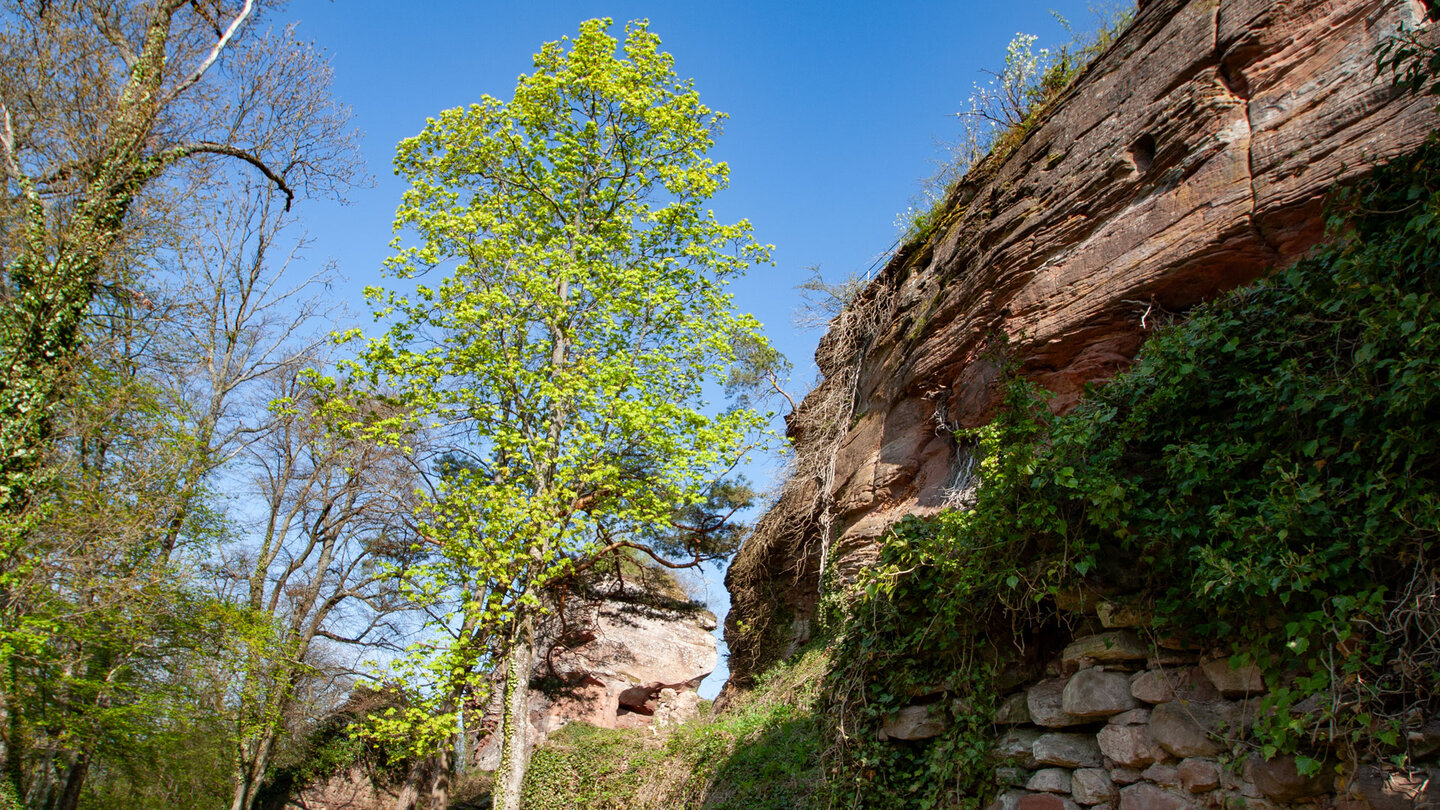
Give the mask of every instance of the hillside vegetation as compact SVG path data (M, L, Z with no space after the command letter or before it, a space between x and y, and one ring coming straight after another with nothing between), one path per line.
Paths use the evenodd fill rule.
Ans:
M1395 161L1331 200L1330 243L1311 257L1192 312L1152 337L1133 366L1063 416L1051 416L1042 391L1016 377L994 423L964 436L982 457L982 485L974 508L896 525L883 544L881 563L868 580L829 593L823 638L796 660L782 665L731 711L698 722L660 743L616 733L573 730L562 744L538 753L528 790L551 807L984 807L996 790L991 716L1001 689L1068 632L1056 601L1076 592L1101 592L1148 616L1151 637L1182 635L1196 647L1226 650L1235 662L1259 664L1267 687L1258 724L1227 756L1297 754L1301 771L1349 773L1366 761L1405 767L1428 763L1406 740L1440 706L1439 569L1435 546L1440 529L1440 311L1440 145L1434 139L1416 154ZM887 717L919 696L944 697L949 730L925 743L882 741L877 731Z

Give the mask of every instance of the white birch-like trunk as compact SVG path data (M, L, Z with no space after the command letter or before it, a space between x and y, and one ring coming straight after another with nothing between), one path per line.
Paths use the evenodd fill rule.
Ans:
M530 725L528 715L529 679L533 655L532 623L529 616L525 615L518 624L508 661L501 732L501 764L496 776L495 810L520 810L521 791L526 770L528 766Z

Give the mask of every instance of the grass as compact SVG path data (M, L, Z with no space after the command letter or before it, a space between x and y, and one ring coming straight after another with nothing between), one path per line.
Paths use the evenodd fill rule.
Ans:
M720 715L703 710L701 716L665 734L646 729L610 730L574 723L559 731L533 755L524 790L524 807L542 810L801 810L819 806L821 726L815 710L828 660L824 650L812 649L769 671L756 686Z

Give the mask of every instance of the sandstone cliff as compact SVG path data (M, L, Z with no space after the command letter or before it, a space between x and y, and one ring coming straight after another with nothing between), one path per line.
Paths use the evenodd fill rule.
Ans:
M835 322L816 353L824 379L788 421L797 452L793 475L726 575L734 604L726 624L734 682L740 683L808 636L824 570L844 580L873 559L877 538L893 521L964 501L971 482L968 452L952 438L951 429L984 423L996 397L997 346L1021 366L1022 373L1053 391L1057 409L1072 406L1088 382L1104 379L1127 366L1150 329L1192 306L1301 256L1322 238L1322 199L1331 185L1362 175L1373 162L1414 149L1436 123L1433 99L1395 96L1375 75L1375 46L1402 26L1426 27L1425 6L1409 0L1156 0L1142 5L1132 26L1082 74L1011 152L984 162L950 193L939 226L924 239L905 246Z

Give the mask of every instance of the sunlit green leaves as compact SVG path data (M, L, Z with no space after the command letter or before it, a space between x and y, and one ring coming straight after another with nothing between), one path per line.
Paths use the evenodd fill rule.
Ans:
M508 102L487 95L479 103L443 111L397 148L396 171L410 183L395 217L395 254L386 264L395 285L366 292L386 330L366 341L353 371L392 395L405 415L404 430L428 430L454 449L422 511L425 560L402 572L412 596L435 604L440 641L420 643L399 666L421 694L484 689L477 671L494 661L518 612L535 607L548 584L570 574L578 563L622 540L690 558L725 552L715 539L734 535L711 531L705 543L673 528L677 515L702 515L724 499L720 481L759 440L765 419L750 408L717 409L705 396L728 379L740 345L769 350L754 318L735 312L726 283L769 256L769 247L755 242L749 222L722 223L704 206L728 181L728 167L706 157L724 116L707 108L643 22L629 24L622 44L609 34L610 20L584 22L578 36L545 45ZM385 734L431 740L454 718L421 701L381 722Z

